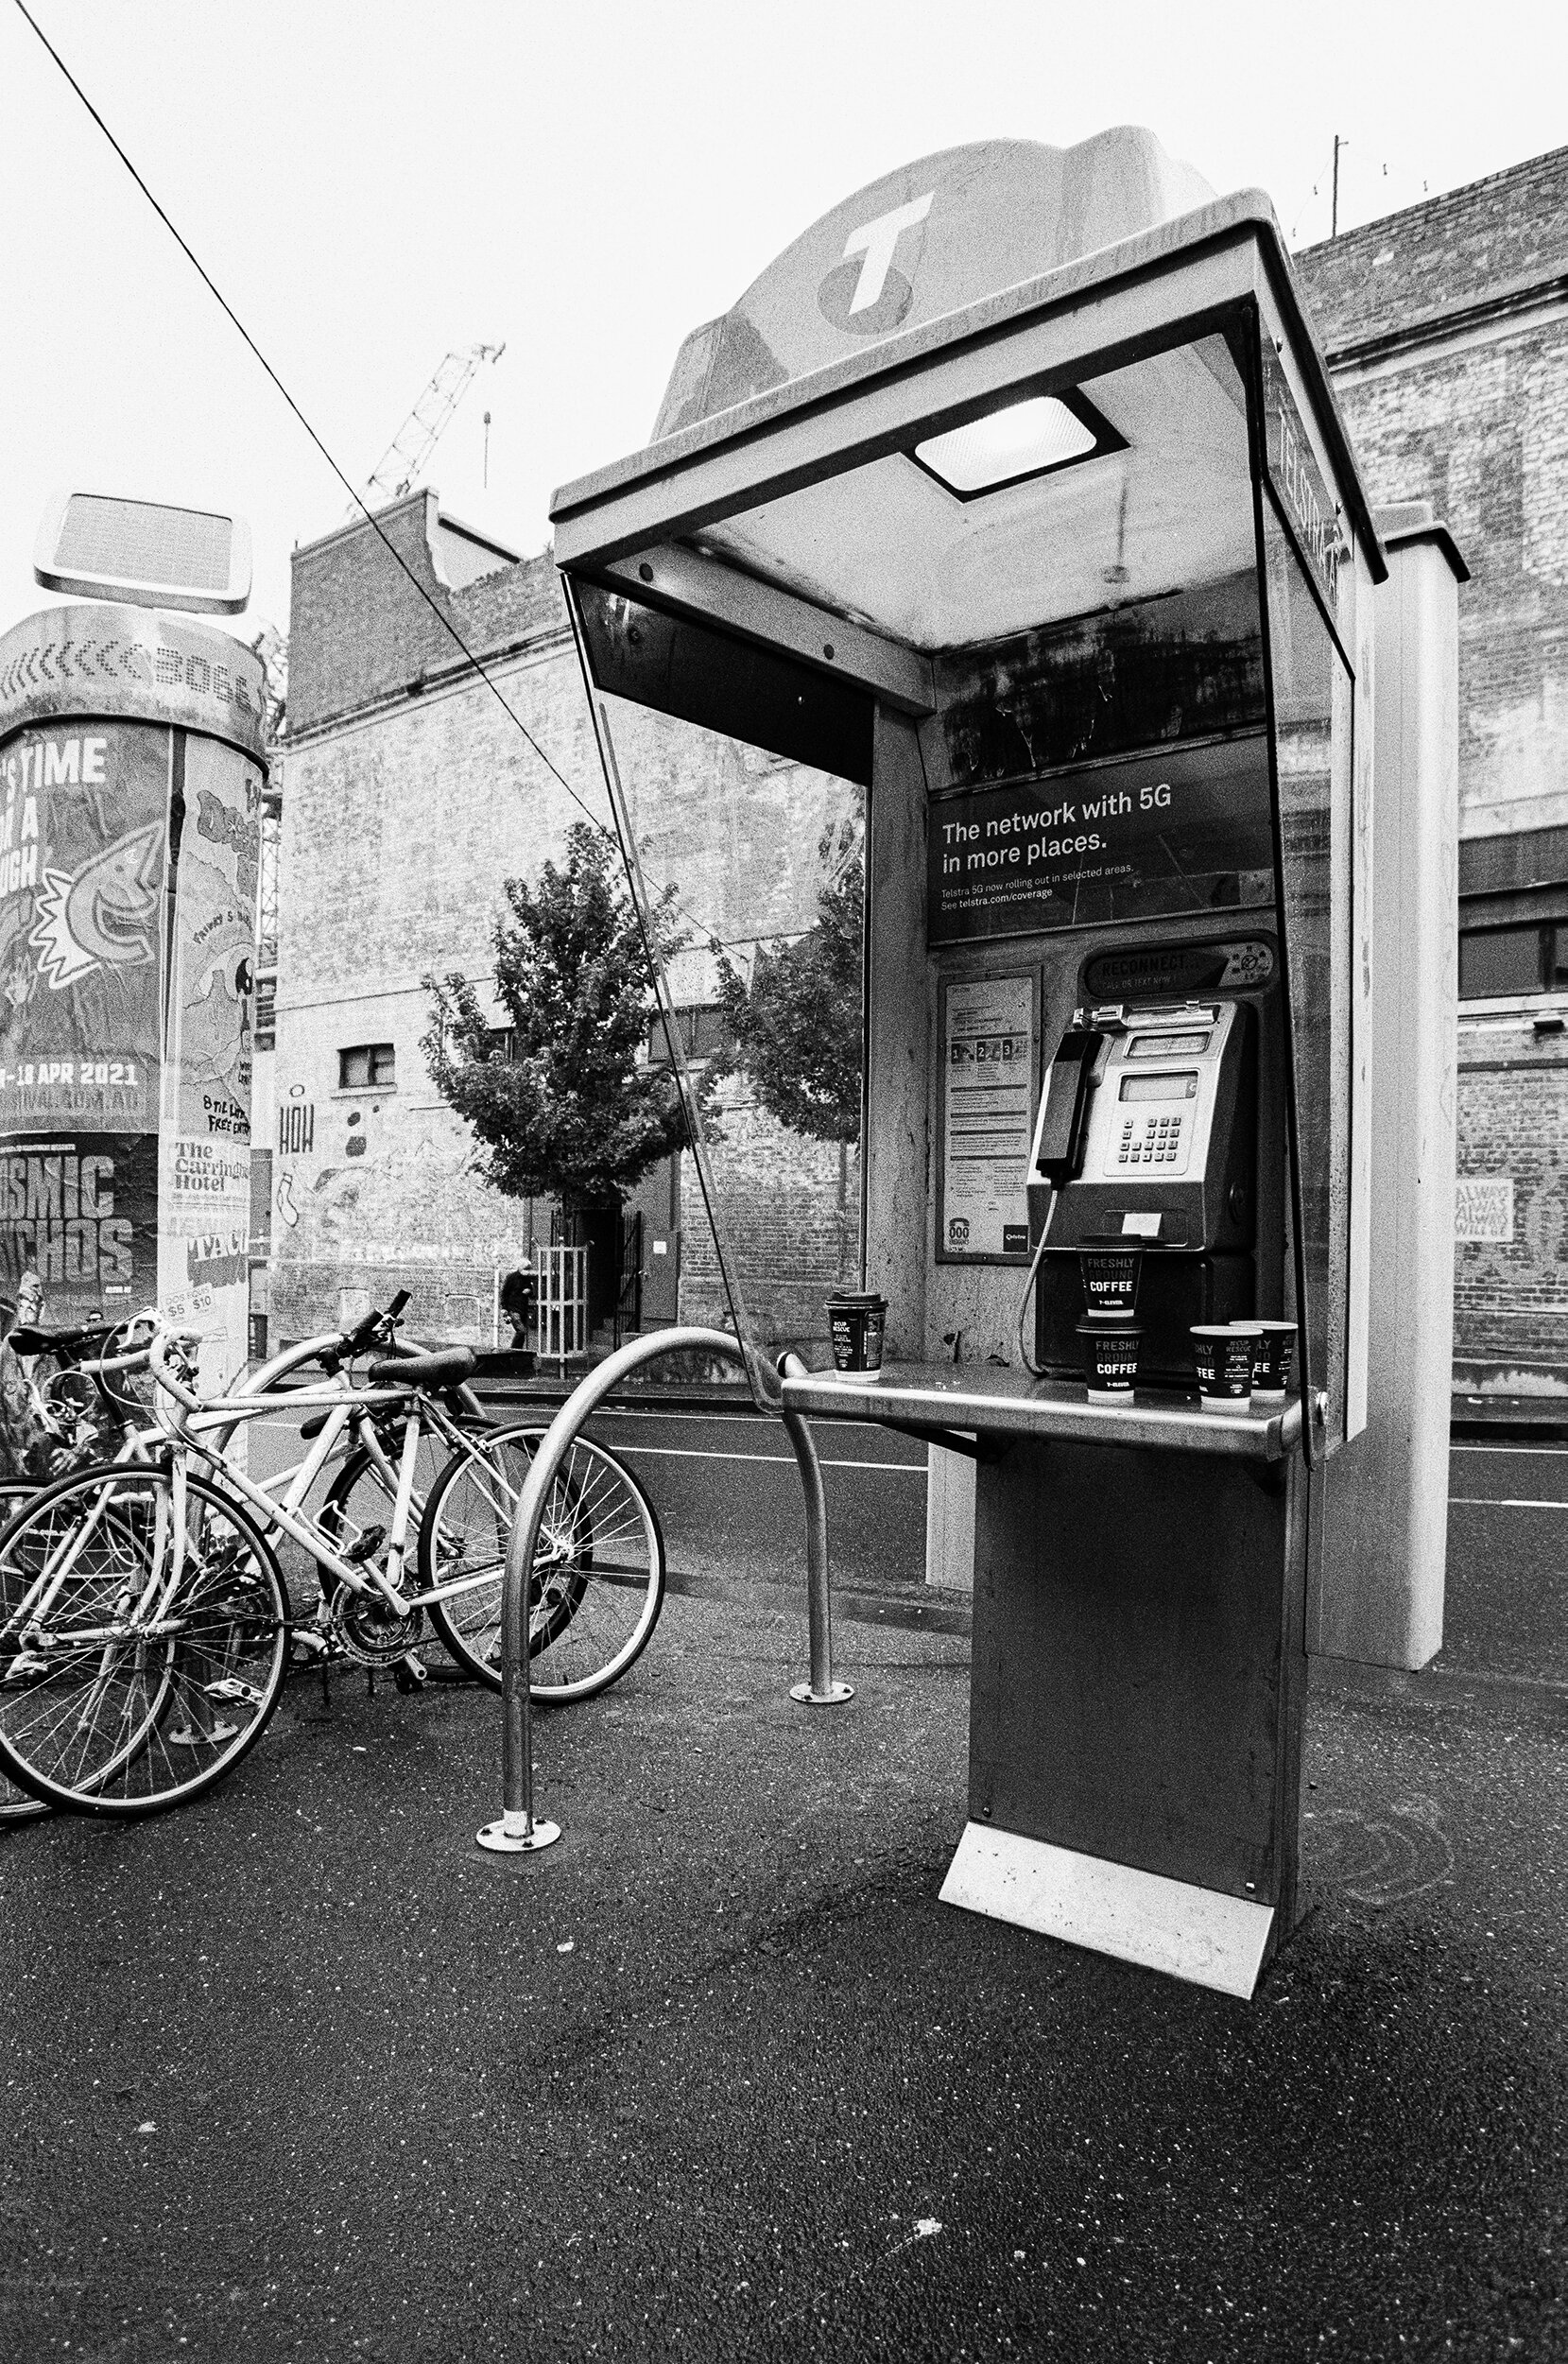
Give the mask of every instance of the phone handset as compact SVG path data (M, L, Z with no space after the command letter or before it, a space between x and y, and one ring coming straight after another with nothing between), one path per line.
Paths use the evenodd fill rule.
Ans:
M1061 1037L1048 1072L1043 1103L1037 1129L1032 1165L1033 1172L1051 1183L1056 1194L1066 1182L1077 1178L1082 1170L1092 1078L1105 1037L1095 1029L1072 1027Z
M1018 1308L1016 1333L1021 1359L1033 1375L1042 1375L1025 1344L1025 1320L1061 1187L1080 1175L1084 1160L1089 1109L1094 1072L1106 1038L1103 1030L1074 1025L1063 1034L1051 1061L1036 1130L1028 1180L1048 1182L1051 1195Z

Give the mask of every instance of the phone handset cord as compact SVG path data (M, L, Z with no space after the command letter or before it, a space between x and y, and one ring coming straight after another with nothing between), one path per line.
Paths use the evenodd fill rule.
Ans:
M1042 1230L1040 1240L1035 1250L1018 1308L1016 1323L1016 1339L1023 1362L1033 1376L1042 1377L1046 1375L1034 1360L1025 1340L1025 1317L1034 1290L1041 1263L1060 1197L1060 1187L1053 1188Z

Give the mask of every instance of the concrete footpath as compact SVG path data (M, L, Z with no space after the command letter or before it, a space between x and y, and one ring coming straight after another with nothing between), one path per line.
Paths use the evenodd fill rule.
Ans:
M1563 1694L1526 1683L1312 1692L1305 1840L1317 1905L1248 2007L941 1907L935 1895L963 1820L968 1645L961 1636L842 1624L839 1667L859 1685L850 1708L812 1714L786 1699L805 1653L802 1617L675 1596L640 1666L606 1699L538 1719L540 1804L566 1832L553 1853L523 1861L481 1855L473 1834L498 1805L496 1700L458 1686L405 1699L358 1676L292 1681L267 1739L227 1786L193 1809L129 1829L55 1819L0 1834L5 2101L0 2116L0 2356L33 2359L617 2357L1504 2358L1568 2355Z

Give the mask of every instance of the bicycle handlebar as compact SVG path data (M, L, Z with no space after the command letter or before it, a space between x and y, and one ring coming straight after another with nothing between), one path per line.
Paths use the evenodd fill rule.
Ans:
M118 1355L80 1363L76 1368L85 1374L95 1378L111 1374L147 1368L149 1362L150 1346Z
M186 1409L198 1412L206 1408L198 1396L168 1368L168 1357L172 1349L183 1345L199 1343L197 1334L161 1328L149 1344L147 1355L148 1365L156 1381Z
M383 1330L396 1323L409 1301L410 1292L400 1288L384 1310L371 1309L353 1328L341 1334L337 1354L344 1358L351 1358L377 1341Z

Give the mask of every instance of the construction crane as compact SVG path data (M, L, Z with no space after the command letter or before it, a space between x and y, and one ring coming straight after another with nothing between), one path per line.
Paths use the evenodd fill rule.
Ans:
M363 507L373 509L406 492L421 473L481 365L498 361L506 346L478 343L461 351L449 351L365 485ZM358 502L347 513L351 518L361 513Z

